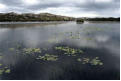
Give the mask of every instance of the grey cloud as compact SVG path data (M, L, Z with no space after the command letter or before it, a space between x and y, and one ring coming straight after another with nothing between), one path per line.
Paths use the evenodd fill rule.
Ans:
M56 3L58 4L40 4L32 6L28 6L25 8L32 10L34 10L45 9L50 7L53 8L51 7L55 8L59 7L63 4Z
M120 0L112 0L112 2L108 2L107 4L107 2L103 3L96 2L93 0L84 0L86 2L82 4L79 2L83 0L38 0L40 3L35 5L31 5L27 6L26 4L23 4L21 0L1 0L0 3L5 5L9 8L3 11L6 12L11 12L9 11L19 12L23 12L21 13L28 12L32 12L37 11L41 10L39 11L49 8L53 8L66 7L70 7L70 8L74 7L74 9L76 8L77 10L73 10L72 8L72 12L79 13L79 11L81 15L81 11L87 13L94 12L99 15L102 16L100 15L105 16L113 16L115 17L120 16L120 12L118 12L120 8ZM69 13L71 12L67 12L67 14Z
M11 6L19 6L23 3L19 0L1 0L0 3L7 5L8 7Z
M106 3L101 4L103 3L90 2L89 2L86 4L81 5L79 4L75 4L76 7L85 9L87 11L103 11L101 10L105 11L109 9L109 10L112 9L119 9L120 8L120 4L116 2L112 1L114 2ZM118 1L119 0L117 0L117 1Z

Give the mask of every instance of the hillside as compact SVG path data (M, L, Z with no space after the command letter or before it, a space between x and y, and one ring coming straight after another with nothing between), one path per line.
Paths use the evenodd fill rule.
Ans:
M20 21L24 21L22 22L29 21L72 21L76 19L72 17L60 16L62 15L56 15L48 13L40 13L40 14L26 13L20 14L12 12L10 13L0 13L0 22L4 22L7 21L11 22L12 21L17 21L15 22Z

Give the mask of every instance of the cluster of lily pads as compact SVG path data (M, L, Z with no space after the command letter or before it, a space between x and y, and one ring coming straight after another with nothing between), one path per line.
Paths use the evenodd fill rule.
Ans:
M46 61L54 61L58 60L58 56L56 55L45 54L44 56L37 56L39 57L35 59L40 59Z
M58 51L63 51L63 55L64 54L68 56L76 56L78 54L79 55L84 53L83 50L79 49L76 49L65 46L56 46L54 49ZM78 58L77 61L81 62L83 64L100 65L103 65L103 61L102 63L100 59L99 61L99 57L96 57L92 59L88 58ZM53 54L54 55L50 54L47 54L47 53L44 55L39 55L36 59L40 60L49 61L57 61L59 57L58 56ZM41 54L43 49L45 51L49 50L47 48L43 48L42 51L40 48L25 48L21 50L23 51L22 52L25 54L33 54L37 53ZM13 48L9 48L10 51L14 51L17 49ZM2 57L1 55L0 58Z
M89 64L93 66L102 66L103 64L103 63L99 58L99 57L90 58L88 57L81 57L81 54L84 54L84 51L80 49L77 49L65 46L57 46L52 49L62 53L67 56L72 56L70 57L76 56L75 59L76 61L82 64ZM10 51L17 54L17 53L20 54L22 53L22 55L26 55L30 54L29 55L33 54L37 54L37 57L34 58L39 61L41 60L42 61L50 62L54 62L60 60L58 53L57 55L55 54L51 54L47 53L49 49L50 48L41 48L43 49L37 48L23 48L19 49L15 48L9 48L9 52ZM3 64L1 62L0 65L0 76L4 75L5 74L9 74L11 73L11 69ZM3 57L0 53L0 61L1 59L2 61ZM81 58L78 58L79 57Z
M38 60L51 61L57 61L59 59L58 55L45 53L46 54L42 55L43 51L46 52L50 49L46 48L42 48L44 49L36 48L24 48L20 50L21 51L22 51L23 54L34 54L38 53L39 54L36 59ZM80 49L77 49L65 46L58 46L54 47L54 50L61 52L60 51L65 55L70 56L75 56L79 55L80 56L82 54L84 54L84 51ZM77 61L82 63L83 64L99 65L103 65L103 61L102 63L101 60L98 58L100 57L96 57L92 59L93 58L90 58L86 57L88 58L81 57L83 58L78 58ZM13 51L18 50L19 51L18 49L13 48L9 48L10 51ZM1 55L0 57L1 59Z
M83 50L79 49L76 49L72 48L65 46L67 47L63 46L57 46L53 49L60 51L63 51L63 55L64 54L68 56L76 56L78 54L83 54L84 53ZM100 59L99 61L99 57L96 57L92 59L88 58L78 58L77 61L81 62L83 64L100 65L103 65L103 61L102 63ZM58 60L58 56L53 54L54 55L50 54L47 54L47 53L44 55L39 55L36 59L40 60L49 61L57 61ZM39 48L26 48L22 49L23 53L26 54L33 54L37 53L41 54L42 52L43 51ZM14 48L9 48L9 50L13 51L16 49ZM44 52L45 51L49 50L47 48L43 48ZM2 57L1 55L0 58Z
M9 48L10 51L14 51L16 49L14 48Z
M41 53L41 52L40 48L24 48L23 51L23 53L28 54Z
M0 64L0 75L5 74L3 73L9 74L10 73L10 69L7 67L2 67L1 68L2 64Z
M92 59L88 58L81 58L83 59L79 58L76 60L83 63L81 64L85 64L98 65L103 65L103 61L102 63L100 59L99 58L99 57L96 57Z
M41 49L39 48L24 48L21 50L17 48L9 48L9 51L15 51L17 53L21 52L20 51L24 53L22 54L30 54L41 53Z
M78 53L79 54L83 54L83 51L79 49L76 49L68 47L59 46L54 48L57 50L64 51L64 54L66 54L70 56L70 55L75 56L77 55L74 55Z
M4 66L1 62L0 64L0 75L5 74L9 74L11 70L6 66ZM0 60L1 60L3 56L1 54L0 56Z

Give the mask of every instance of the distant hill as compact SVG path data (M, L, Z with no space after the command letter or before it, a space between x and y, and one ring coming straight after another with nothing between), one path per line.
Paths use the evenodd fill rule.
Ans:
M11 22L14 21L12 22L16 21L14 22L21 21L23 22L28 21L73 21L76 19L74 17L70 17L58 15L56 15L48 13L40 13L40 14L26 13L20 14L12 12L10 13L0 13L0 22L4 22L7 21Z
M19 14L17 13L12 12L10 13L0 13L0 22L19 22L19 21L23 22L34 21L32 22L37 21L75 21L76 19L77 22L92 21L120 21L120 18L112 18L114 17L105 18L101 17L103 18L86 18L88 17L80 18L69 17L65 16L57 15L49 13L38 13L40 14L26 13Z

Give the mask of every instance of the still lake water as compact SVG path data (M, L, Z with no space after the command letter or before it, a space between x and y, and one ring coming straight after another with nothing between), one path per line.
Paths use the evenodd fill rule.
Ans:
M120 79L120 23L118 22L86 22L83 24L76 24L76 22L58 22L38 23L40 22L32 23L33 22L24 23L20 22L16 23L12 22L12 23L1 22L0 25L0 79L4 79L25 80L50 80L55 80L53 79L60 80L69 80L73 79L78 80L91 80L98 79L96 80L107 79ZM52 55L56 55L58 59L54 60L53 59L55 58L48 60L43 58L39 59L36 59L40 56L44 56L45 54ZM77 49L81 51L81 53L76 51ZM69 48L69 50L73 49L73 51L67 51ZM60 47L61 49L54 49ZM37 50L35 51L34 49L38 49L38 51ZM66 50L62 49L63 48L67 49ZM25 53L28 52L30 53Z

